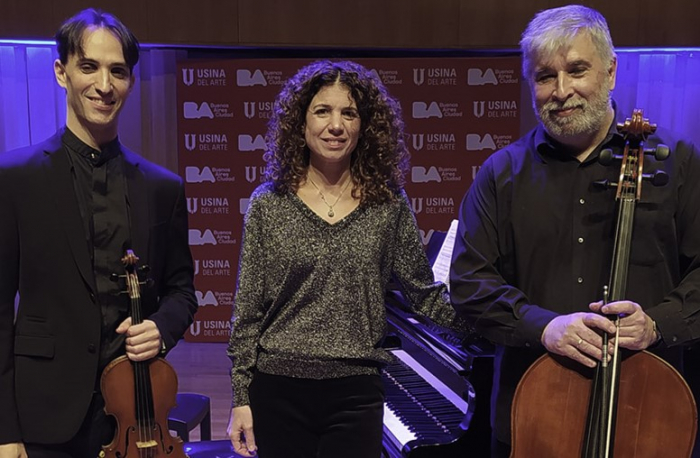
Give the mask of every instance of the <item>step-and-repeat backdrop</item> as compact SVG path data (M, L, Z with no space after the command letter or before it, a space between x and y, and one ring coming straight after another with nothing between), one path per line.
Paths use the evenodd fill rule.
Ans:
M177 87L178 109L179 165L181 175L185 177L190 226L189 239L195 263L195 281L199 310L186 336L187 341L219 342L228 340L232 305L235 289L243 219L250 194L261 182L264 166L262 156L265 149L264 135L275 97L286 80L311 59L198 60L179 62ZM378 74L392 95L401 102L411 156L411 167L406 186L418 223L423 244L427 244L435 231L446 231L457 214L460 202L484 159L494 151L517 139L520 125L520 57L498 57L494 58L410 58L354 59Z

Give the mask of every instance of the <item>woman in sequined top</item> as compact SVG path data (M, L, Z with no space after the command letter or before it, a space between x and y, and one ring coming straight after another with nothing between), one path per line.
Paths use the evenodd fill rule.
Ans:
M233 406L228 430L236 453L252 457L258 449L264 458L286 457L380 457L384 395L379 369L391 359L381 345L386 329L384 298L388 283L395 279L416 311L443 325L450 325L455 317L443 283L435 284L403 186L408 158L399 103L388 94L377 75L356 63L320 61L304 67L288 81L277 98L266 138L266 181L252 193L246 217L228 353L232 361Z

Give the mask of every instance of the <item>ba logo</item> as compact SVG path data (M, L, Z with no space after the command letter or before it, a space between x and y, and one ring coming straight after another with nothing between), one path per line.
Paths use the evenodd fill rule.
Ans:
M496 146L491 135L486 133L482 139L478 134L467 134L466 139L466 149L469 151L476 151L488 149L495 150Z
M418 214L422 212L423 208L423 198L411 198L411 206L414 213L414 214Z
M420 234L423 245L428 245L434 233L434 229L431 229L427 232L422 229L419 230Z
M412 182L417 183L425 183L433 181L438 182L442 181L439 173L436 167L434 166L431 167L426 171L425 167L419 166L413 166L412 169Z
M188 234L189 241L189 245L193 246L212 245L217 245L217 242L211 230L207 229L203 234L200 230L196 229L189 229Z
M474 101L473 104L473 112L475 117L479 118L483 117L484 113L485 106L485 102L483 101Z
M429 106L424 102L413 102L412 109L412 114L414 119L422 119L434 117L442 119L443 115L437 103L432 101Z
M215 179L211 170L207 165L200 170L197 166L187 166L185 169L185 177L187 183L196 183L209 182L214 183Z
M267 82L263 74L259 69L254 71L252 74L249 70L245 69L238 69L237 72L237 85L240 87L246 87L258 85L267 86Z
M495 85L499 84L493 70L489 68L484 72L482 74L482 70L477 68L472 68L468 70L468 77L467 81L469 86L477 86L489 84Z
M255 102L244 102L244 113L246 117L246 118L251 119L255 116L256 110L255 106Z
M197 320L190 325L190 326L189 330L191 335L194 336L198 336L201 332L201 321Z
M204 102L198 106L196 102L184 102L183 110L185 119L198 119L206 117L212 119L215 118L208 103Z
M203 295L201 291L196 290L196 296L197 300L200 307L209 305L218 306L219 304L212 291L208 291Z
M417 85L421 85L424 83L425 75L425 69L419 68L421 69L414 68L413 71L413 79L415 84Z
M196 140L196 135L194 134L185 134L185 146L187 150L192 151L196 148L197 145Z
M414 150L419 151L423 148L424 144L424 134L412 134L412 143Z
M239 211L241 215L244 215L247 211L249 204L249 198L241 198L239 201Z
M182 73L183 81L185 85L190 86L194 83L194 70L192 69L188 69L182 68Z
M186 198L187 202L187 208L189 213L192 214L196 213L198 209L198 198L192 198L188 197Z
M242 152L260 150L264 151L266 148L266 144L263 135L257 135L254 140L251 135L243 134L238 135L238 149Z
M194 274L197 275L199 274L200 261L198 260L194 260Z

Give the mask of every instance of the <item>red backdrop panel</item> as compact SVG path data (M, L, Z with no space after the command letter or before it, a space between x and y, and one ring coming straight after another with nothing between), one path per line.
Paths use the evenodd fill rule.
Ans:
M274 99L286 80L311 59L199 60L193 60L179 62L177 87L178 107L179 171L185 179L190 223L189 239L196 266L195 283L200 308L186 336L187 341L220 342L229 339L231 306L235 289L243 219L249 195L261 181L263 165L264 135ZM520 57L500 57L496 58L421 58L355 59L376 73L401 104L412 158L406 188L418 221L423 242L427 244L435 231L446 231L457 214L459 205L477 170L488 155L516 139L519 135L520 99Z

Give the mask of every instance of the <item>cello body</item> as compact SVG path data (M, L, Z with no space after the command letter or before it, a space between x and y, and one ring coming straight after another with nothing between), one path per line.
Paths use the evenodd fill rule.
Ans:
M613 452L614 457L628 458L690 457L694 444L697 427L697 412L694 398L686 382L672 366L652 353L642 351L623 356L621 366L615 442ZM515 393L511 421L513 434L511 458L556 458L581 456L590 394L595 369L587 368L568 358L546 354L539 358L525 373Z
M557 458L561 457L602 458L691 457L697 430L697 408L691 391L679 373L662 359L646 351L634 352L619 348L620 316L610 315L617 331L612 335L602 334L601 354L608 355L610 338L614 349L609 360L598 361L596 369L590 369L569 358L547 354L538 359L525 373L517 387L511 410L512 458ZM609 283L603 290L603 303L625 300L636 203L640 200L642 181L647 179L655 186L664 186L669 178L663 171L648 175L643 172L645 154L653 154L658 161L668 158L669 149L662 144L651 150L645 150L642 143L657 128L642 117L642 110L634 110L632 118L617 127L625 135L626 143L622 156L615 156L611 150L601 151L599 161L604 165L620 159L621 165L618 182L599 181L593 184L616 189L617 212L613 253Z

